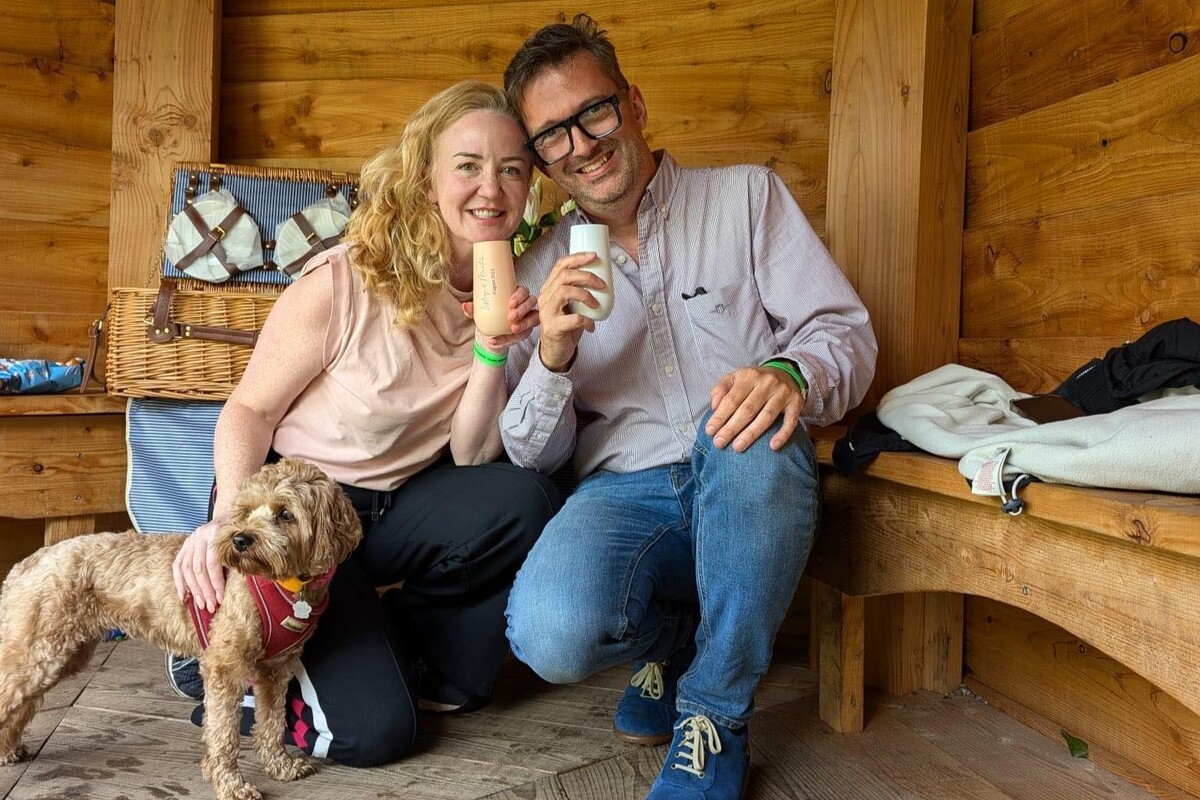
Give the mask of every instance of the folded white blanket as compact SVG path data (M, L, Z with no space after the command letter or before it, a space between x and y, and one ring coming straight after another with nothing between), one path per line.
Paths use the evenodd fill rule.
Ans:
M881 400L876 412L881 422L924 451L959 459L959 472L974 481L982 465L1008 449L1002 472L1006 481L1024 473L1051 482L1085 486L1200 494L1200 394L1184 394L1160 397L1112 412L1039 425L1010 409L1011 400L1025 397L994 375L954 364L938 368L888 392Z

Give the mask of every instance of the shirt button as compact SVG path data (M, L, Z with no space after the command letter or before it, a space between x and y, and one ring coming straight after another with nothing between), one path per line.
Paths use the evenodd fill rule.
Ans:
M675 370L674 365L668 365L664 367L664 372L668 375L673 375Z
M688 424L684 423L680 423L677 428L680 432L684 433L688 432L689 428Z
M622 254L617 256L616 261L618 264L623 265L627 262L627 257Z
M651 307L652 313L656 316L660 315L662 311L662 306L658 303L654 303Z

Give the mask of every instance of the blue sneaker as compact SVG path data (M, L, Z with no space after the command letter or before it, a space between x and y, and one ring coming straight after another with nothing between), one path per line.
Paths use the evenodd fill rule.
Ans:
M198 661L195 657L180 656L166 653L166 670L168 682L171 688L178 696L194 700L202 700L204 696L204 687L200 672Z
M635 661L633 677L618 703L613 725L617 739L636 745L647 746L663 744L671 741L673 724L678 717L676 706L676 692L678 680L691 664L695 654L694 644L689 644L676 653L669 661L655 662Z
M736 730L715 724L705 716L684 714L674 728L674 734L669 751L659 776L652 785L646 800L741 800L749 773L748 731L745 727Z

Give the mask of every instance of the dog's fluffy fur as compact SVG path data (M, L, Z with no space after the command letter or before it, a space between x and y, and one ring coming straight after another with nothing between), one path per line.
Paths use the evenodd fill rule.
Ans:
M203 771L221 800L260 800L261 794L243 778L238 768L240 703L247 682L254 680L257 719L252 738L265 771L276 780L289 781L313 775L314 767L302 757L290 756L283 747L284 697L297 653L293 652L264 661L260 616L242 573L280 579L299 575L318 576L348 557L361 539L361 525L345 492L318 469L305 461L287 459L265 467L239 487L230 520L214 540L214 550L228 572L224 600L211 622L209 649L202 650L186 606L176 597L171 566L186 536L103 533L73 538L39 551L13 567L0 592L0 765L14 763L27 755L20 738L46 691L86 665L97 643L113 628L147 639L172 653L199 656L206 691ZM306 587L302 597L315 608L327 589ZM232 541L236 534L248 535L254 541L240 551Z

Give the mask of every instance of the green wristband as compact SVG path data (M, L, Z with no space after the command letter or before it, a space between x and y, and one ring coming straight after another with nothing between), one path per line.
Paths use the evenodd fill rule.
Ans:
M808 388L806 380L792 364L786 361L780 360L771 360L764 363L762 366L781 370L789 375L794 379L801 389L803 394L807 396Z
M492 367L499 367L504 365L508 357L507 353L501 354L492 353L483 348L477 340L473 344L473 350L476 358L485 364Z

